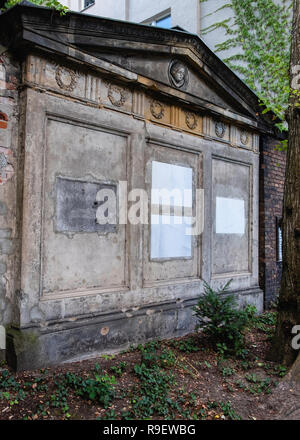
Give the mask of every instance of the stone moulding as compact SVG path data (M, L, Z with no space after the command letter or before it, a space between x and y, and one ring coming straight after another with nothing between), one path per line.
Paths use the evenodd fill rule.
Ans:
M116 83L108 82L105 75L101 75L91 71L88 73L81 71L79 67L68 67L65 64L61 66L55 65L45 58L29 55L26 62L26 69L25 80L29 87L35 86L49 92L58 90L63 95L72 97L83 102L89 102L94 105L108 108L115 107L121 111L129 114L136 113L142 117L147 119L147 110L146 101L150 98L150 109L151 117L160 122L176 126L183 130L191 130L198 135L204 134L213 136L217 133L203 132L200 121L204 114L206 118L210 118L209 113L205 113L203 109L198 113L195 108L187 112L178 102L176 106L169 103L160 101L158 92L156 97L148 97L145 88L135 87L131 87L131 90ZM64 79L60 86L57 82L57 73L59 66L61 72L67 72L67 78L70 72L73 72L76 77L76 81L71 84L70 79ZM240 139L234 137L230 142L237 147L241 147ZM222 136L222 122L217 128L217 132ZM229 121L227 129L234 125L234 121ZM225 134L220 139L228 140Z
M151 339L160 337L164 338L179 337L194 331L196 322L191 308L196 305L198 297L194 297L181 302L173 301L166 303L151 304L140 307L139 310L117 311L97 316L92 315L61 323L57 322L49 323L47 327L35 326L22 329L9 329L7 335L7 359L9 363L15 370L20 371L26 369L35 369L64 362L79 361L90 357L97 356L99 352L120 351L126 349L132 344L139 344ZM238 296L238 302L242 305L247 297L253 304L261 304L262 291L258 288L253 288L246 291ZM153 322L157 323L153 328Z

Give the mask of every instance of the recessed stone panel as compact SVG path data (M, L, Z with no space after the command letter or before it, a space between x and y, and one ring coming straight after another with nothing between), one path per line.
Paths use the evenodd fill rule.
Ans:
M117 186L108 184L67 179L60 177L56 178L56 232L116 232L117 228L117 220L116 216L117 208ZM103 222L99 223L98 218L99 211L103 207L104 214Z
M120 181L127 181L127 137L92 127L81 126L67 120L50 120L47 125L47 147L45 151L44 196L42 256L43 260L42 281L43 295L91 291L90 289L110 289L115 290L127 287L126 252L126 225L115 224L116 218L111 219L113 212L116 217L117 189ZM104 209L110 217L109 224L102 223L99 214L105 205L113 209ZM111 203L105 200L109 192ZM106 194L101 195L103 189Z
M251 265L250 261L251 253L251 231L250 229L252 213L250 208L251 204L251 195L249 191L251 179L251 168L246 164L215 158L212 162L213 202L212 206L213 212L212 261L212 274L215 276L235 275L233 274L247 273L251 271Z

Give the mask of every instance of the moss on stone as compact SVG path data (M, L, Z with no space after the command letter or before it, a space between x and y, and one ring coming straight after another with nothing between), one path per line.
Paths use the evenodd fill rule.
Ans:
M39 336L37 332L29 331L24 331L10 327L8 327L7 329L6 327L7 336L12 338L13 339L13 343L16 355L18 355L29 350L31 350L31 351L38 345L39 341Z

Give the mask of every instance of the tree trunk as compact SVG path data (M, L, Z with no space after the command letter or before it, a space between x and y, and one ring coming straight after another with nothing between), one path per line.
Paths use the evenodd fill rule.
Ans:
M300 0L294 0L291 60L290 68L291 88L298 92L290 94L290 102L288 114L289 133L283 209L283 269L281 287L279 297L277 324L271 352L271 358L276 361L289 366L295 361L299 351L292 348L291 343L293 337L292 328L296 325L300 325L300 108L299 104L300 84Z
M297 358L293 365L291 370L289 374L289 377L292 382L299 382L300 384L300 353L299 353Z

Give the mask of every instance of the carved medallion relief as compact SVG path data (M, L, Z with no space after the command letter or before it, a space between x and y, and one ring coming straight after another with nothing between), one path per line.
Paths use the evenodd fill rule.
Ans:
M151 114L157 119L161 119L164 117L165 113L165 108L163 104L155 100L153 101L152 101L150 106Z
M185 120L186 124L189 129L194 130L197 128L198 124L197 118L196 115L190 112L186 112L185 115Z
M169 78L171 85L175 86L177 88L182 88L182 87L187 85L189 80L188 70L186 66L180 61L176 60L173 60L169 65Z
M126 101L126 91L121 87L116 85L110 84L108 87L108 93L107 95L111 103L112 104L117 107L123 107Z
M219 121L216 121L215 124L215 134L220 138L224 138L226 131L226 126L223 122Z
M56 69L55 76L56 81L59 87L64 90L69 91L73 91L76 85L77 81L77 77L76 73L72 70L68 68L60 66L59 65Z
M92 73L81 72L66 66L62 66L37 57L29 56L26 69L27 80L52 89L59 89L65 92L73 93L102 107L114 108L122 112L137 114L141 117L162 124L197 133L203 133L215 138L228 142L235 146L240 147L252 148L258 150L255 134L250 132L246 129L239 128L207 115L198 114L197 110L181 107L179 102L161 102L159 96L155 97L141 89L134 90L119 83L115 84ZM178 59L173 59L168 65L167 69L170 85L178 89L184 89L189 83L191 75L186 64ZM0 128L6 128L7 122L5 115L0 113ZM38 76L35 72L41 72Z
M241 131L240 135L240 139L241 143L245 146L248 146L250 138L249 133L244 130L242 131Z

